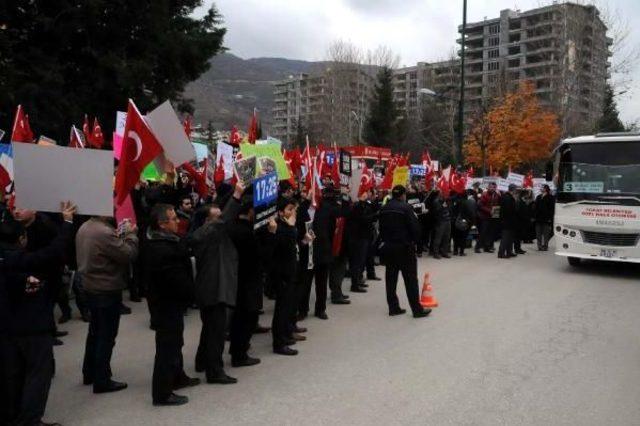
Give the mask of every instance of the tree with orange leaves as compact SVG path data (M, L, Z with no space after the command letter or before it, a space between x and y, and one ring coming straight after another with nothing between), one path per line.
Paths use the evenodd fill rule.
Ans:
M485 111L480 111L473 124L465 142L465 152L467 160L471 164L485 168L489 164L495 168L517 167L523 165L530 165L547 158L553 145L560 137L560 129L557 115L541 106L535 92L534 85L529 82L522 82L517 91L506 94L502 101Z

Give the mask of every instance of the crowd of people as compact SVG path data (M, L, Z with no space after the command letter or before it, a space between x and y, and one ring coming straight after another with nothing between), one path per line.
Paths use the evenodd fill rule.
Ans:
M164 183L140 183L131 194L137 220L117 223L113 217L78 217L71 202L62 203L60 215L2 207L0 229L0 396L2 425L41 425L55 366L52 348L64 335L54 320L54 306L59 305L58 325L73 318L68 296L72 290L82 320L89 322L81 378L97 394L124 390L128 384L117 380L110 362L119 330L120 316L132 312L123 302L123 291L127 289L133 303L146 299L150 316L149 326L155 333L156 350L151 382L153 405L182 405L189 399L175 391L200 384L200 379L186 374L182 353L185 312L197 308L202 324L197 353L187 355L195 358L195 371L203 373L207 383L232 384L238 381L227 374L223 357L226 340L232 368L258 365L261 360L250 353L252 335L271 332L274 354L297 356L296 344L307 339L302 322L311 314L322 320L329 320L328 304L349 305L352 301L348 293L367 293L368 281L383 279L376 275L376 262L384 263L388 315L405 314L396 293L398 274L402 273L409 307L415 319L425 317L431 312L420 305L417 258L429 254L438 260L452 255L463 256L475 239L475 253L493 253L499 239L498 258L508 259L525 253L521 244L537 240L539 251L547 250L552 227L554 201L548 186L534 199L531 191L512 186L501 195L492 183L483 191L477 185L463 193L443 194L439 189L425 189L423 183L394 187L391 191L361 190L356 200L326 179L318 206L304 188L294 188L287 180L280 183L275 216L257 230L252 189L224 183L203 200L189 181L170 175ZM271 327L260 324L265 299L275 300ZM311 306L311 290L315 286L315 303Z

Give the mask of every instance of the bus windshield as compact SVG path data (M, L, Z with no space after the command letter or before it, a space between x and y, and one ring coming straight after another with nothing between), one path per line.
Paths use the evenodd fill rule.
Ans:
M604 142L600 143L580 143L563 145L559 148L558 189L558 202L578 201L583 199L596 200L601 199L610 200L624 200L624 195L633 196L629 199L637 198L633 204L637 203L640 196L640 142Z

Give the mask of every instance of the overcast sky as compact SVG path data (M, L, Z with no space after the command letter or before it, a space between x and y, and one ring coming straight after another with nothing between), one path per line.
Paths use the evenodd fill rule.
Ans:
M400 56L402 65L413 65L419 61L433 61L449 58L456 46L457 27L462 21L462 0L215 0L216 6L223 16L228 31L225 40L225 46L234 54L242 58L267 57L278 57L316 61L324 59L327 46L333 41L339 39L347 40L365 49L374 49L380 45L386 45ZM468 21L472 22L499 16L499 11L508 8L525 10L551 2L542 0L469 0ZM639 66L634 74L638 76L632 90L618 99L619 107L623 121L634 121L640 119L640 77ZM605 4L609 10L621 12L633 25L640 21L640 0L608 0ZM629 42L634 45L640 45L640 26L632 30ZM207 7L212 4L212 0L205 0Z

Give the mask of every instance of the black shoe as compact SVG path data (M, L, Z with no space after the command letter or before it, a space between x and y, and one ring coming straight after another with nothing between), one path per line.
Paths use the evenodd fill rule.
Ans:
M299 313L296 318L298 322L299 321L302 321L306 319L308 315L308 312L303 312L305 313Z
M128 315L132 313L132 312L131 308L127 307L126 305L122 304L120 308L120 314L123 315Z
M351 303L351 301L346 299L337 299L331 301L332 304L341 305L347 305Z
M324 320L328 320L329 318L326 312L316 312L315 315L318 318Z
M156 406L177 406L187 404L189 400L187 396L177 395L173 393L165 400L163 401L153 401L153 405Z
M375 281L379 281L383 280L381 278L374 275L375 276L369 277L368 275L367 280Z
M53 346L60 346L64 344L64 342L57 338L54 338L53 342Z
M463 257L467 255L463 252L459 252L459 256Z
M207 379L207 383L212 384L233 384L237 383L238 379L231 377L227 375L224 372L214 377L208 378Z
M449 259L452 257L448 254L446 253L444 254L442 254L442 258Z
M90 312L86 312L81 314L81 318L83 322L88 323L91 321L91 316Z
M91 379L87 377L83 377L83 385L92 385L93 383L93 379Z
M68 331L55 331L54 336L57 337L64 337L68 335L69 334Z
M176 390L185 388L189 387L193 387L199 385L202 381L198 378L194 378L186 376L184 376L179 382L174 385L173 389Z
M286 346L292 346L296 344L297 344L297 340L296 340L293 338L288 338L287 340L286 338L284 342Z
M495 249L484 249L484 252L487 253L494 253L495 251Z
M438 254L434 254L433 257L435 259L441 259L441 256Z
M307 328L297 326L294 328L294 332L297 333L305 333L307 332Z
M474 252L479 254L480 253L483 251L480 249L475 249Z
M431 313L431 309L425 308L425 309L413 313L413 317L415 318L419 318L426 317Z
M406 310L401 308L397 308L399 309L390 310L389 312L389 316L394 316L401 315L406 313Z
M246 358L238 360L232 359L231 363L232 367L244 367L251 366L259 364L261 360L257 358L247 357Z
M67 322L71 319L71 314L69 313L64 313L66 314L63 314L59 317L58 322L59 324L63 324Z
M278 348L274 348L273 352L277 354L289 356L294 356L298 354L298 351L294 349L289 348L288 346L283 346L285 347Z
M365 288L361 287L351 287L350 291L356 293L367 293L367 290Z
M415 255L419 258L423 257L422 256L422 253L418 253Z
M197 363L196 363L195 367L195 371L199 373L201 373L205 371L206 369L205 367Z
M254 334L263 334L268 333L271 331L271 327L263 326L262 326L259 324L255 327Z
M516 254L526 254L526 251L522 250L518 250L517 252L516 250Z
M307 337L301 334L296 333L292 333L292 339L297 342L300 341L306 341L307 339Z
M128 386L126 383L110 380L106 386L96 386L94 383L93 392L94 394L98 394L114 392L120 391L127 388Z
M56 422L48 423L41 420L34 424L34 426L62 426L61 424Z

